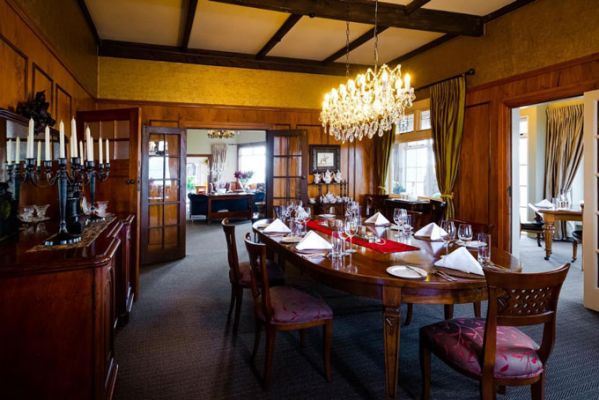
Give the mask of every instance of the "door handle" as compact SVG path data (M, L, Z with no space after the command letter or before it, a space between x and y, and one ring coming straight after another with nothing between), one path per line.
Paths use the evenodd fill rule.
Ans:
M126 182L126 184L130 184L130 185L138 183L138 180L134 179L127 179Z

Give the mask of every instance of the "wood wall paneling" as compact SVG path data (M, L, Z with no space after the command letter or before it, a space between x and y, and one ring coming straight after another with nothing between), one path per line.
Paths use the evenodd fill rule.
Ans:
M38 65L34 62L32 65L32 95L34 95L38 92L45 91L46 101L50 104L49 109L51 113L54 105L54 81L52 77Z
M28 92L28 56L17 47L4 36L0 34L0 63L0 93L2 93L2 101L0 101L0 108L14 109L19 102L27 98Z
M63 88L59 84L55 84L55 92L54 99L55 105L54 118L57 122L57 125L61 121L67 122L71 120L74 115L73 108L73 100L71 95Z

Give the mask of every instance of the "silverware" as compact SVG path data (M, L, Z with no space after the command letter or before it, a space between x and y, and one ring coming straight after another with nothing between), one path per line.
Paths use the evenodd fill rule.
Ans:
M407 265L405 265L406 268L414 272L421 277L426 278L426 276L429 274L423 274L417 269L411 266Z
M459 280L439 270L436 270L435 273L438 276L446 280L451 282L455 282Z

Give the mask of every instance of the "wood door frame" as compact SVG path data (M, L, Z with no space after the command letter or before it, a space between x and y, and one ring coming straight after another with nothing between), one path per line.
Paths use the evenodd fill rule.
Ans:
M179 146L179 179L180 183L179 188L179 222L178 237L180 241L177 251L168 260L174 260L184 258L186 254L186 187L186 129L184 128L153 126L144 125L142 135L142 152L141 169L142 177L141 200L145 204L141 205L141 246L146 247L148 242L149 220L147 210L150 204L145 199L149 192L148 181L149 183L148 168L143 167L148 165L149 159L148 149L146 145L151 134L176 135L180 135ZM142 265L146 265L165 261L167 260L158 260L149 255L145 255L146 259L142 260Z
M302 154L302 177L301 181L300 194L303 202L306 203L308 195L307 191L308 163L308 144L307 131L300 129L290 129L288 130L268 130L266 133L266 180L265 184L266 188L266 204L265 211L267 216L271 215L271 209L273 206L273 168L274 136L297 136L298 132L301 134Z

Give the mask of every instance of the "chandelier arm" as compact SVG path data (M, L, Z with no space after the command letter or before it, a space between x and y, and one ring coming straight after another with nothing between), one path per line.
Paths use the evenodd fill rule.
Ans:
M378 45L378 0L375 0L375 8L374 29L374 56L375 62L374 69L375 73L377 72L379 60Z

